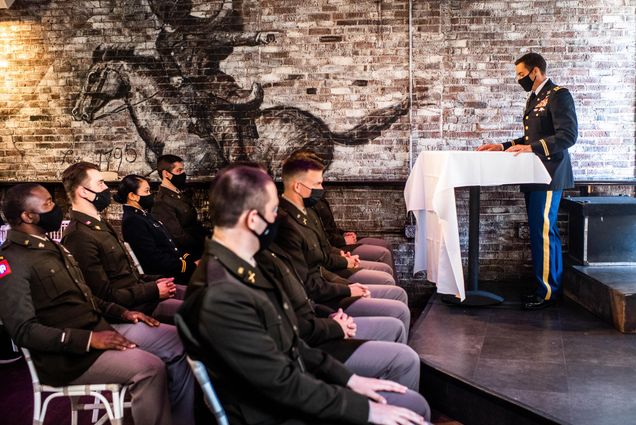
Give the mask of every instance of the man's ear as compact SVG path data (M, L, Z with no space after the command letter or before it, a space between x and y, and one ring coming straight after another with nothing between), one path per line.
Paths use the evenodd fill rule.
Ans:
M20 216L20 217L22 221L23 222L27 224L34 224L33 214L29 213L30 212L23 211Z
M244 222L247 228L251 230L252 228L250 224L250 222L253 222L253 218L251 217L250 216L250 211L246 211L242 213L237 223Z
M91 193L86 189L85 189L83 185L79 185L76 189L75 191L75 195L74 199L79 199L83 198L86 199L86 196L90 196L91 195L86 195L86 192Z

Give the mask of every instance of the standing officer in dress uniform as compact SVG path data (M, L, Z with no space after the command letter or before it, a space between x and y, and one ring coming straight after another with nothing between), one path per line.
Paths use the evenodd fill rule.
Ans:
M196 260L201 257L205 243L205 238L210 232L198 220L197 212L189 195L185 192L187 176L185 170L183 159L175 155L163 155L157 159L157 171L162 181L157 193L151 213L158 220L162 222L179 249L183 252L188 252Z
M189 425L193 423L194 379L186 360L183 346L174 327L162 324L140 312L131 311L115 303L105 301L93 295L72 255L61 245L48 238L45 233L59 230L63 216L61 209L54 204L48 191L38 184L21 184L13 187L6 192L2 208L11 228L7 240L0 248L0 317L10 335L18 345L30 349L41 383L55 386L110 383L128 384L132 395L132 414L135 425Z
M179 251L175 244L162 223L154 218L149 212L153 205L154 195L150 193L150 186L148 180L141 176L135 175L129 175L123 178L114 197L115 201L123 204L123 214L121 228L124 240L129 244L145 273L161 275L167 277L174 277L177 284L187 284L198 263L189 253Z
M557 225L557 214L563 190L574 187L572 168L568 148L574 145L578 136L578 127L574 101L568 90L553 83L546 75L546 62L542 56L536 53L527 53L515 62L517 81L526 92L532 92L527 101L523 116L524 136L502 144L488 144L481 146L478 150L517 152L532 152L540 158L552 178L550 185L522 185L521 190L524 192L528 216L534 274L538 287L535 293L524 297L524 308L530 310L541 309L553 304L561 294L563 265L562 261L561 242Z
M247 167L238 167L218 174L210 195L211 202L224 207L215 209L213 240L209 242L206 254L189 287L184 305L176 318L189 354L205 364L231 423L252 424L290 424L371 423L392 425L424 424L423 415L429 416L428 404L420 395L394 382L362 377L354 374L338 361L320 350L308 347L299 337L297 322L289 300L275 278L262 270L253 256L265 248L276 221L278 201L276 187L271 178L260 170Z
M184 289L179 290L174 283L174 278L162 278L158 276L140 275L113 227L100 214L110 203L110 191L104 182L101 173L96 165L85 162L79 162L68 167L62 174L62 180L72 206L70 223L65 231L62 242L77 260L84 276L95 294L106 301L115 302L127 308L134 308L168 323L181 304L181 300L175 298L182 298Z

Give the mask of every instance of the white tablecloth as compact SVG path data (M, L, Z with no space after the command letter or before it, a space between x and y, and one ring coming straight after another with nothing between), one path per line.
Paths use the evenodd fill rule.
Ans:
M404 192L407 210L413 212L416 219L415 254L414 273L427 270L427 280L436 283L438 292L444 294L452 294L464 299L465 295L454 188L466 186L487 186L529 183L550 183L551 177L536 155L532 153L523 153L516 156L511 153L500 152L454 151L425 151L420 154L408 178Z

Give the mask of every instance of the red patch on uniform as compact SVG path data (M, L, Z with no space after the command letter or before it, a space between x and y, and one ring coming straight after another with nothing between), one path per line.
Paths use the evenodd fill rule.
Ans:
M2 278L12 273L11 269L7 260L3 260L1 261L0 262L0 278Z

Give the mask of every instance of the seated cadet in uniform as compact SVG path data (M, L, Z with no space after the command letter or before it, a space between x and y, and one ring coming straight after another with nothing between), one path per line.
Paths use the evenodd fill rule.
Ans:
M73 257L64 247L48 238L44 233L59 230L63 216L61 209L54 204L48 191L38 184L20 184L9 189L4 197L2 209L11 227L7 240L0 248L0 302L0 317L11 337L18 345L30 349L41 383L56 386L107 383L127 384L132 397L132 417L136 425L191 425L193 421L194 380L184 354L184 350L174 326L162 324L140 312L132 311L114 303L105 301L93 295Z
M342 339L346 332L349 339L355 335L358 339L406 343L408 336L409 311L403 303L387 302L380 300L343 296L328 299L329 306L317 303L308 297L300 279L293 269L290 257L276 244L272 244L270 250L274 251L296 277L296 281L300 283L300 289L296 288L291 284L283 289L290 289L289 296L299 317L301 333L307 330L304 325L316 331L318 335L308 336L311 340L310 345L321 343L321 330L324 330L326 339ZM225 172L237 167L252 167L267 173L267 169L259 163L247 161L238 161L226 167ZM351 283L323 269L322 273L333 281L347 284ZM357 299L355 306L346 311L355 310L357 315L354 319L341 309L351 306ZM406 300L405 293L401 288L391 287L390 290L398 294L398 300L402 294ZM389 316L371 316L375 311ZM210 204L210 210L214 218L214 204ZM325 285L337 285L325 282Z
M63 236L62 243L76 258L88 284L96 295L106 301L115 302L127 308L134 308L170 324L171 318L181 305L181 301L175 298L179 291L174 282L174 278L163 278L159 276L140 275L129 256L125 247L112 226L100 213L110 204L110 193L97 166L86 162L80 162L70 166L63 172L62 179L67 195L71 202L70 222Z
M327 199L324 196L311 208L316 212L320 219L330 244L334 247L358 256L362 260L385 263L390 269L384 270L394 275L395 267L390 243L382 239L366 237L359 240L355 232L343 232L338 226L335 220L333 212ZM311 150L307 149L302 149L292 153L291 157L301 157L305 156L310 157L324 164L323 160L318 154Z
M390 267L383 263L360 260L357 255L352 255L334 247L330 244L319 217L312 208L323 196L324 190L322 186L324 166L321 161L309 156L292 156L283 163L282 175L284 186L284 191L281 201L281 208L301 226L310 228L318 238L319 246L324 255L323 267L330 271L350 280L367 284L376 284L395 285L395 281L392 275L393 271Z
M364 376L393 380L415 391L419 391L420 357L406 344L383 341L369 341L356 338L358 322L364 322L366 318L354 318L349 316L340 309L323 318L317 315L314 306L308 297L301 282L287 264L292 264L286 253L273 243L268 249L259 251L254 257L261 270L279 282L282 290L289 299L297 321L299 335L309 346L319 348L336 358L355 373ZM266 243L261 236L260 241ZM273 238L268 234L268 239ZM274 226L278 226L278 220Z
M149 212L153 204L154 196L150 192L150 186L148 180L138 175L128 175L121 180L114 200L123 204L123 216L121 224L123 239L130 245L145 273L161 275L167 277L174 277L177 284L187 284L193 272L198 264L189 253L179 251L162 223L154 218Z
M299 338L297 323L289 301L276 278L260 268L253 256L266 245L259 242L268 232L275 221L278 201L275 185L269 176L255 168L239 167L218 174L209 197L212 203L225 207L215 209L213 240L209 242L203 262L193 276L184 305L179 313L187 327L183 334L189 354L205 364L231 423L254 424L327 424L331 423L422 424L429 415L428 405L420 395L396 383L358 376L323 351L309 347Z
M391 272L394 276L395 266L390 243L381 238L366 237L359 239L356 233L351 231L343 231L337 226L331 206L324 196L312 207L320 218L329 241L334 247L358 256L363 261L380 262L386 264L389 268L384 271Z
M299 192L303 192L304 196L312 196L317 189L308 190L306 185L313 184L320 185L323 167L320 162L307 158L292 158L285 162L282 173L285 190L280 200L281 216L281 229L275 242L290 256L293 268L303 283L310 298L316 302L334 308L342 307L350 316L388 316L400 318L404 324L405 331L408 332L410 321L410 313L407 306L407 295L403 289L395 285L363 285L351 281L362 271L353 274L349 280L328 271L329 266L342 260L346 264L348 260L336 253L327 241L316 213L310 208L304 206L303 201L311 198L304 198ZM309 183L310 178L317 178L319 183ZM379 273L387 275L385 272L369 271L369 273Z
M157 158L157 171L161 179L161 184L156 195L154 205L151 211L153 216L158 220L162 222L177 246L183 252L188 252L196 260L200 258L204 248L206 236L210 233L199 221L197 217L197 212L189 195L186 191L186 173L183 159L174 155L164 155Z

